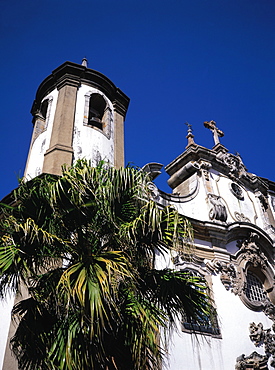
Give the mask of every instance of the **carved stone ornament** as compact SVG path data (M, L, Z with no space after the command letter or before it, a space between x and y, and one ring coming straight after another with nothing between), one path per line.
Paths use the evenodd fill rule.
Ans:
M158 201L160 196L159 195L159 191L156 185L152 182L148 182L147 185L148 188L150 193L150 198L154 201Z
M216 220L224 222L226 222L227 218L227 213L225 205L222 203L222 199L220 196L213 194L209 193L208 196L208 198L212 206L211 210L210 208L209 216L211 220Z
M265 329L263 329L263 324L261 323L260 322L257 326L254 322L252 323L251 323L249 328L250 334L250 336L249 334L251 340L255 345L257 347L263 346L264 347L265 355L267 358L272 358L271 363L271 365L274 369L275 365L275 336L274 331L275 327L274 323L271 330L271 328Z
M271 201L272 207L275 213L275 197L271 197Z
M264 196L261 192L258 196L263 212L267 211L268 207L268 202L265 196Z
M251 232L247 238L243 240L238 240L237 243L237 247L240 248L238 254L242 254L242 259L246 259L245 260L250 262L253 266L254 267L261 267L262 269L266 269L267 265L267 259L263 252L260 251L260 249L256 243L258 242L259 236L255 233Z
M249 328L249 332L250 332L249 336L251 340L257 347L263 344L264 339L265 335L262 322L261 324L260 322L257 326L254 322L250 324Z
M229 176L234 179L242 177L246 175L246 169L239 155L234 155L230 153L227 153L223 155L222 159L224 163L228 166L229 170Z
M220 261L214 261L213 266L216 273L220 273L220 279L224 286L225 286L226 290L233 288L233 282L236 278L236 272L233 264Z
M263 311L268 318L270 318L274 323L275 321L275 306L267 297L267 299L263 301Z
M232 291L235 295L239 295L240 296L244 294L246 287L246 283L241 272L242 271L237 271L236 277L232 280Z
M200 167L201 169L203 174L206 181L210 181L210 175L209 171L212 166L211 163L207 162L203 161L205 162L202 162Z
M237 220L237 221L244 222L249 222L249 223L251 222L249 218L246 217L243 213L235 212L234 211L234 215Z
M220 276L221 281L227 290L239 296L242 302L250 309L254 311L263 311L267 316L273 320L275 317L275 307L272 302L275 300L274 288L274 274L268 263L268 259L257 244L259 238L256 233L250 233L247 238L237 242L239 249L235 256L231 256L229 262L220 261L216 259L212 260L209 264L209 268L214 272L221 275ZM259 284L263 286L258 289L261 289L262 298L251 296L251 281L246 279L251 278L251 272L254 268L261 273L262 278L264 282L260 279L258 279ZM257 282L257 274L255 278Z
M236 359L235 370L255 369L264 370L268 370L267 364L268 360L268 356L263 356L254 351L249 356L245 357L244 353Z

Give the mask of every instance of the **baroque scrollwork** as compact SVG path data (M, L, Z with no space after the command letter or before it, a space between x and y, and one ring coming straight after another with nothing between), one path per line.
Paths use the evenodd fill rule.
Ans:
M154 201L158 201L160 196L159 195L159 191L156 185L152 182L148 182L147 185L148 189L150 193L150 198Z
M250 332L249 336L252 342L254 342L255 346L257 346L257 347L263 344L264 339L265 335L262 322L261 324L260 322L257 326L254 322L250 324L249 328L249 332Z
M235 366L235 370L239 370L252 369L266 370L267 369L267 365L268 357L259 354L255 351L248 356L247 357L243 354L237 358Z
M236 277L233 279L232 284L232 292L236 295L237 295L241 296L245 291L246 287L246 283L242 276L241 271L237 271Z
M268 299L267 299L263 301L263 311L267 317L269 317L274 323L275 321L275 305Z
M209 193L208 196L208 198L212 206L211 210L210 208L209 216L211 220L215 219L216 220L226 222L227 218L227 213L225 205L222 203L222 199L220 196L213 194Z
M244 215L243 213L235 212L234 211L235 219L236 217L237 221L244 222L251 222L249 218Z
M240 248L238 254L242 254L242 258L251 263L254 267L258 267L258 266L264 269L267 267L267 259L263 252L260 251L260 249L257 244L259 237L256 233L251 232L247 238L242 240L238 240L237 243L237 247Z
M274 332L275 328L275 324L273 324L272 328L264 329L262 323L257 324L253 323L251 323L249 328L250 334L250 336L249 334L251 340L255 345L257 347L263 346L264 347L265 355L267 358L272 358L271 363L271 365L274 369L275 365L275 336Z
M239 155L234 155L230 153L225 153L222 158L224 163L226 164L229 169L229 176L234 179L242 177L246 175L246 169Z
M221 281L227 290L229 290L231 288L233 288L233 283L236 278L236 272L233 264L220 261L214 261L213 266L215 270L216 273L220 273L220 277Z

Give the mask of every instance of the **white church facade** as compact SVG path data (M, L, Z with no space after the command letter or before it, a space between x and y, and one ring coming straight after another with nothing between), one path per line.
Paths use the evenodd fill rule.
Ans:
M191 221L194 231L193 253L158 259L158 265L189 271L193 274L203 276L210 289L217 315L207 326L183 319L179 324L178 333L174 333L170 340L166 368L172 370L215 370L272 369L275 365L275 294L274 281L275 211L275 183L248 172L239 154L232 154L219 142L224 133L218 129L214 120L203 124L213 132L215 146L210 150L195 143L190 124L188 129L186 150L164 168L170 177L168 183L172 190L171 194L162 192L151 182L152 199L161 206L171 205ZM70 165L79 158L86 158L94 165L103 160L118 168L124 165L124 121L130 99L104 75L87 67L87 62L84 58L82 65L66 62L53 71L39 86L32 109L34 128L24 178L30 179L42 173L60 174L63 164ZM12 299L8 302L0 304L0 370L17 370L16 362L12 359L8 345ZM144 168L154 180L162 166L156 163L149 163Z

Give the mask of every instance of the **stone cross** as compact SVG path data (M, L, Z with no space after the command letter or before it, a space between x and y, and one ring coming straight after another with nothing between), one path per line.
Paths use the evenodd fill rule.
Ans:
M205 121L204 124L205 127L210 129L211 130L213 134L215 146L216 145L220 143L219 138L219 137L223 137L224 135L223 131L219 130L216 125L216 122L212 120L210 121Z

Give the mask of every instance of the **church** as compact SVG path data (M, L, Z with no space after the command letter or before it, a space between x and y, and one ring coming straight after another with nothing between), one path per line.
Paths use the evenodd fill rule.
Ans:
M207 121L203 124L214 138L214 148L206 148L195 143L191 125L188 125L185 151L166 166L165 170L169 176L168 183L171 188L171 193L162 192L153 182L160 173L162 165L158 163L146 163L142 169L151 174L151 197L160 207L170 205L192 222L194 238L191 254L161 257L156 261L157 267L167 267L188 272L195 276L202 276L210 289L217 315L208 325L182 319L176 332L170 338L166 368L170 370L216 370L271 369L275 367L275 289L274 285L275 207L275 182L260 177L247 171L240 154L232 154L222 144L223 132L214 121ZM87 67L87 60L83 59L82 64L65 62L44 79L38 88L32 108L33 122L34 127L24 177L29 180L43 173L60 175L63 164L71 165L80 158L85 158L95 165L102 159L117 168L124 166L124 123L130 99L104 75ZM10 352L8 341L14 330L10 324L10 313L14 302L11 298L0 306L0 370L17 370L17 365Z

